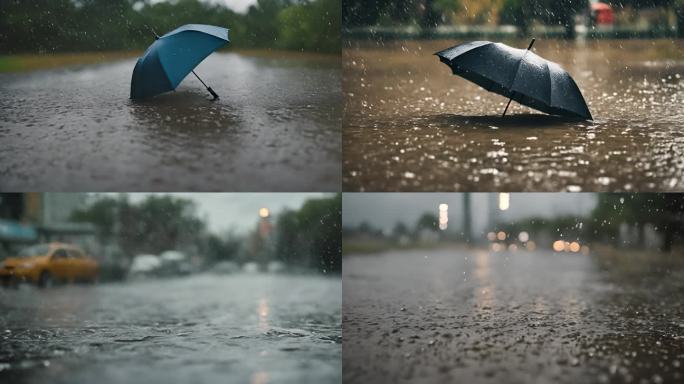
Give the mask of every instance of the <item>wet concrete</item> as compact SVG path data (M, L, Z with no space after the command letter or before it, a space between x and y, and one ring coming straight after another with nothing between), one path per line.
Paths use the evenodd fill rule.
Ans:
M222 98L214 102L198 80L191 75L184 80L177 90L141 103L129 101L130 80L135 61L131 59L107 64L20 74L0 74L0 190L73 190L142 191L167 190L330 191L339 189L341 168L341 113L340 70L339 57L289 54L285 58L275 54L252 56L221 52L212 54L195 70Z
M343 261L343 336L343 383L441 383L452 382L475 383L675 383L684 381L684 261L650 254L636 261L634 253L612 257L539 251L535 252L491 252L483 250L443 249L439 250L387 252L383 254L347 256Z
M339 383L341 379L341 279L322 277L242 274L221 276L196 276L188 278L92 286L63 286L48 290L26 289L0 291L0 382L9 383L143 383L206 383L229 382L259 384L276 383Z
M570 42L538 39L533 47L536 53L563 66L575 79L594 117L595 121L572 121L545 115L513 102L505 118L500 117L508 100L454 75L432 53L459 43L455 41L398 41L383 43L351 41L343 53L343 88L345 95L343 189L350 191L605 191L684 191L684 141L680 135L684 125L684 40L607 40ZM507 41L511 45L524 48L530 41Z

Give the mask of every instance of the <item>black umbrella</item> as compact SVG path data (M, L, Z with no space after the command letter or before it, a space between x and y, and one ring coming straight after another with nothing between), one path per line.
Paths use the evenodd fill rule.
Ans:
M462 44L434 53L452 69L453 73L473 82L489 91L508 97L509 101L503 114L505 114L512 100L546 113L592 120L592 116L580 91L571 76L557 64L541 57L530 51L534 38L526 50L513 48L502 43L495 43L488 41L475 41Z

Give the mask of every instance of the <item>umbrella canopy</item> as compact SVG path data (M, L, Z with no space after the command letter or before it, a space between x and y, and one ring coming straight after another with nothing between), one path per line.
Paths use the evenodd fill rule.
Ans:
M579 89L570 75L557 64L541 57L529 50L534 42L534 38L527 50L513 48L502 43L495 43L488 41L474 41L458 45L436 53L440 60L451 68L453 73L473 82L487 90L507 97L520 103L549 114L588 119L592 119L591 114Z
M203 60L214 51L229 42L228 29L214 26L197 24L189 24L180 27L160 37L148 48L143 56L138 59L132 75L130 98L135 99L142 99L175 89L186 76ZM207 88L214 96L218 97L208 86Z

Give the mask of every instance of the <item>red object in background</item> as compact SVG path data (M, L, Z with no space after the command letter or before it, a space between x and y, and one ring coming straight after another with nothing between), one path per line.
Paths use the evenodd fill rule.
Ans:
M594 17L595 22L597 25L606 24L614 24L614 15L613 10L611 6L607 4L598 2L599 3L591 3L591 10Z

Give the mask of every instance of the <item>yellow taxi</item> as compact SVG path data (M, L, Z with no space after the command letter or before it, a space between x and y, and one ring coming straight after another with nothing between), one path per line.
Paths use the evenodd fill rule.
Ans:
M31 246L20 251L17 257L12 257L5 259L0 267L0 279L4 285L8 285L23 281L33 283L43 287L50 286L55 282L96 281L99 270L99 266L96 260L85 253L80 247L69 244L53 242Z

